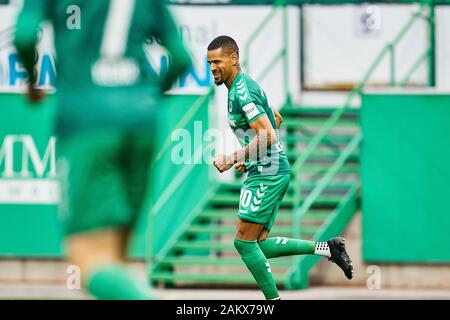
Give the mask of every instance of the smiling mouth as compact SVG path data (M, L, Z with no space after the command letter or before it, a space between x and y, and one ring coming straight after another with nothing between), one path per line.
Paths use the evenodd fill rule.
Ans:
M215 73L212 73L214 80L214 82L218 85L222 83L223 83L223 78L222 80L221 73L219 72Z

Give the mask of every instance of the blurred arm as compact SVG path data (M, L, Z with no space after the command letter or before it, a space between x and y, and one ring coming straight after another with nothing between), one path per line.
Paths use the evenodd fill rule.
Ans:
M44 20L45 16L46 1L42 0L37 1L33 0L25 0L23 8L18 17L16 33L14 39L14 44L28 74L28 81L31 86L36 82L36 75L34 71L36 60L37 51L36 50L38 39L39 24Z
M161 23L157 27L157 35L160 39L163 45L167 50L171 58L167 72L161 76L161 86L164 91L169 90L179 76L183 74L191 64L191 59L179 36L176 25L168 9L163 0L157 0L158 7L156 12L160 14L156 17Z

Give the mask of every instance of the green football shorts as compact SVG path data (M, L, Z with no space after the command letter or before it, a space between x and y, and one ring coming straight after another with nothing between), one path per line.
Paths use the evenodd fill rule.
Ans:
M247 178L241 189L240 198L239 211L238 216L244 220L264 225L264 227L270 231L272 227L282 200L289 186L291 175L287 173L287 175L263 176L256 176Z
M60 214L66 235L108 228L129 228L133 226L143 206L147 193L147 186L150 179L149 174L152 157L152 143L153 139L150 134L114 132L92 133L75 135L60 140L58 147L58 168L61 184L61 193Z

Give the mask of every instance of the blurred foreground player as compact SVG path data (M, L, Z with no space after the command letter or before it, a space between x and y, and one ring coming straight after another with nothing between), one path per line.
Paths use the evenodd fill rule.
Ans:
M63 218L67 251L70 261L81 268L83 286L97 299L147 299L152 298L145 286L134 280L123 264L130 234L146 195L152 151L156 130L155 109L160 106L161 91L169 89L176 79L189 65L190 59L180 40L173 20L162 0L26 0L18 21L15 44L29 76L29 99L36 101L43 97L35 85L36 75L34 70L38 30L41 21L48 20L53 24L56 53L58 114L55 128L58 139L58 168L62 183L62 201L60 214ZM151 37L159 38L172 57L170 66L166 73L159 78L151 71L143 49L144 41ZM69 19L79 19L79 26L73 27Z

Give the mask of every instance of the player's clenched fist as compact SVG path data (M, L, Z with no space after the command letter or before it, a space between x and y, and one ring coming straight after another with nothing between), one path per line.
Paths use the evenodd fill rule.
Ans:
M214 165L220 173L221 173L228 170L229 169L233 166L233 161L231 161L231 159L225 155L217 155L213 162Z
M234 165L234 167L235 169L240 172L243 173L247 172L246 166L245 166L244 162L239 162Z

